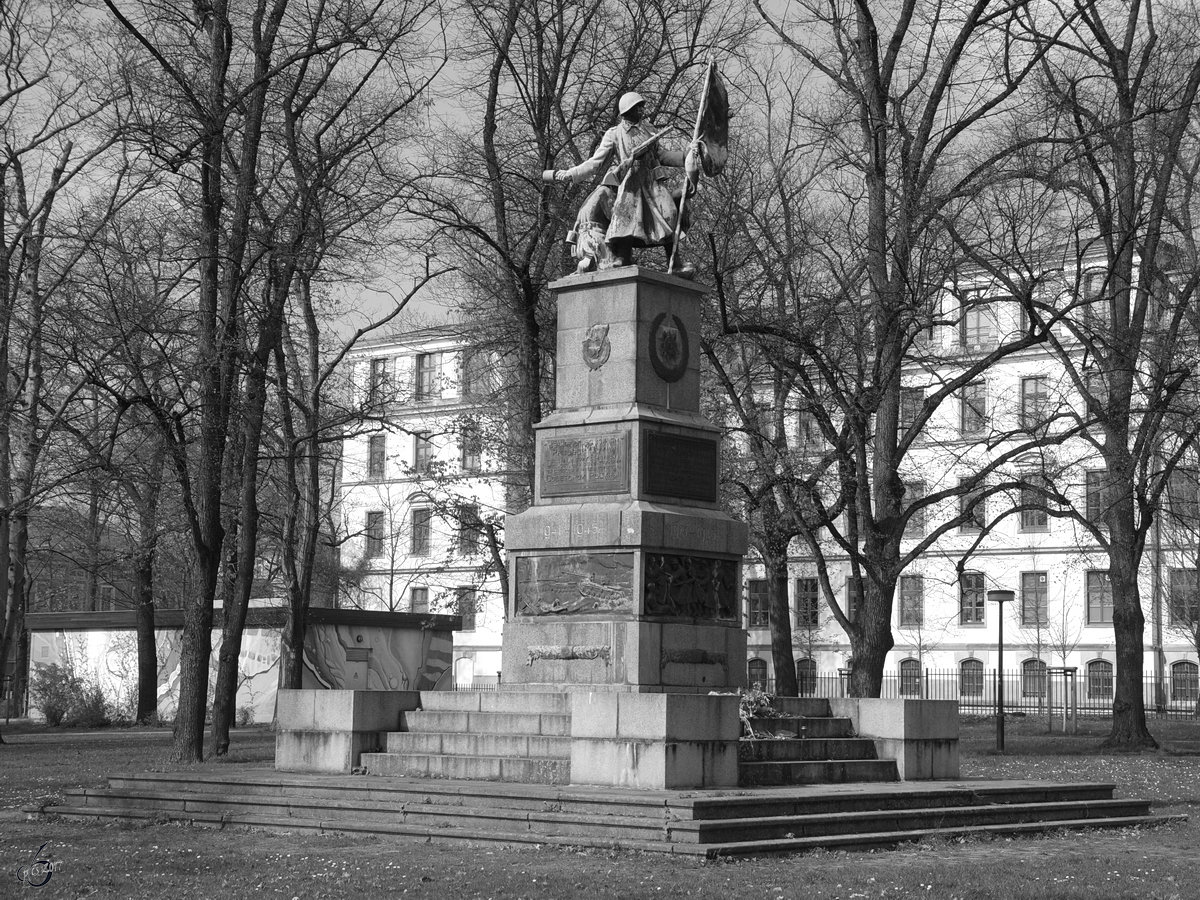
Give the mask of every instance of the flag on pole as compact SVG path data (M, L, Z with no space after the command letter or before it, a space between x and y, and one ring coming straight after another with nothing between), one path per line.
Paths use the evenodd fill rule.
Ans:
M720 174L726 163L728 156L729 122L729 104L727 92L714 60L709 63L706 83L698 119L696 137L704 143L703 162L703 172L710 177Z

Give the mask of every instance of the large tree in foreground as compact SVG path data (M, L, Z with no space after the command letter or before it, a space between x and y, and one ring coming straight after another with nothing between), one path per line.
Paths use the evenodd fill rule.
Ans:
M956 333L963 316L981 316L996 300L995 290L965 291L975 280L960 233L995 197L987 191L997 164L1014 149L986 141L995 121L1012 109L1040 51L1015 35L1025 4L912 0L890 4L847 2L793 2L780 16L760 5L762 16L810 78L811 102L777 110L768 127L775 145L755 157L763 196L739 199L735 185L720 216L731 234L752 234L747 262L723 286L720 331L732 339L756 343L755 354L792 379L797 416L806 418L822 445L803 457L787 454L762 469L803 488L778 492L811 555L830 608L852 645L850 691L857 696L879 696L886 657L894 645L891 623L896 586L902 571L947 532L980 519L988 497L1011 486L996 474L1044 437L1016 431L979 437L989 445L984 455L959 445L947 458L958 479L918 492L914 446L930 437L942 410L997 360L1045 340L1046 322L1036 319L1026 331L1005 333L973 353L945 352L929 338ZM1009 276L1003 290L1009 305L1028 308L1037 283ZM1026 226L988 250L998 257L1031 238ZM817 188L795 193L803 166L823 168ZM845 594L833 583L832 558L847 558L850 570ZM902 548L906 530L929 519L930 527L911 549ZM806 142L821 153L784 155L778 150ZM793 214L809 217L811 228L781 227ZM730 381L743 397L750 386L747 375Z
M1068 279L1085 314L1068 318L1065 329L1050 335L1052 348L1086 402L1083 435L1105 473L1098 519L1077 506L1074 512L1107 556L1117 661L1112 728L1104 746L1123 749L1156 746L1146 724L1143 684L1145 619L1137 576L1172 473L1200 430L1196 413L1198 353L1195 306L1200 275L1192 210L1198 162L1195 108L1200 78L1200 13L1194 3L1093 1L1076 3L1069 29L1064 35L1055 22L1031 20L1029 39L1045 47L1025 120L1031 148L1025 158L1028 174L1058 195L1063 211Z

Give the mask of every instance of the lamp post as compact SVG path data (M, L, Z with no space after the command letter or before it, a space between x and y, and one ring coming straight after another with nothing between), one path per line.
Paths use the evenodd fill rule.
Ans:
M986 595L988 602L996 603L998 611L998 643L997 666L997 710L996 753L1005 753L1004 689L1003 670L1004 635L1003 627L1004 603L1012 602L1015 598L1015 592L1008 590L989 590Z

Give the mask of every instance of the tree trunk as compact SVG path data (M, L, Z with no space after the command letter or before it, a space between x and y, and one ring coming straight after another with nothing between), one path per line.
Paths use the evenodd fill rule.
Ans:
M280 329L282 305L274 302L267 313L269 320L262 326L258 346L248 375L243 423L240 512L237 540L236 574L229 602L225 607L213 710L212 732L215 753L222 756L228 752L230 729L235 721L241 644L254 577L259 519L257 500L258 484L258 463L266 399L266 369ZM274 301L285 293L281 288L271 293Z
M849 691L852 697L877 698L881 696L886 658L895 645L890 625L894 586L887 586L887 591L881 591L868 580L864 579L862 607L856 617L858 627L856 635L852 636L853 663L851 668Z
M158 667L155 628L155 614L153 580L154 550L152 546L139 561L136 573L136 630L138 661L138 692L136 720L139 724L151 724L157 720L158 681Z
M798 696L798 686L793 648L788 593L788 576L786 545L782 548L772 547L763 559L767 583L770 633L772 660L775 676L774 693L780 696L791 697Z
M1154 749L1159 745L1147 728L1143 691L1144 637L1145 623L1137 583L1137 561L1132 537L1114 533L1111 537L1109 574L1113 598L1113 625L1115 640L1116 662L1112 724L1110 733L1101 746L1105 749L1125 750Z

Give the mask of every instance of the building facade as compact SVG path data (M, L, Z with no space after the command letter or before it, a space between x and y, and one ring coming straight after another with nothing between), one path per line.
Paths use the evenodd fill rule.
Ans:
M1089 415L1085 392L1102 397L1101 374L1087 365L1088 343L1074 328L1103 328L1103 313L1092 308L1098 277L1086 271L1075 276L1073 311L1054 326L1064 353L1039 344L1007 355L932 410L908 452L903 474L907 500L932 496L978 470L981 459L998 459L1022 443L1027 450L996 470L997 479L1014 484L1013 490L989 495L966 522L945 532L906 569L896 589L892 627L896 643L884 670L891 690L901 695L922 693L929 672L955 683L959 696L984 696L998 663L1000 616L1004 615L1004 671L1014 673L1022 692L1044 693L1048 670L1074 668L1077 690L1097 707L1111 700L1116 661L1107 555L1090 529L1063 510L1071 509L1093 523L1101 523L1106 501L1104 464L1092 439L1078 432ZM1195 706L1199 693L1196 640L1199 501L1195 453L1186 453L1168 480L1162 511L1152 527L1138 580L1146 623L1145 672L1148 705ZM972 295L947 295L915 354L923 359L905 371L901 396L901 431L915 422L927 399L966 365L1029 329L1022 305L1000 294L980 304L978 286ZM794 648L802 690L848 669L850 641L825 606L815 565L794 541L789 590ZM773 679L766 583L761 569L747 560L746 596L750 682L769 685ZM902 553L963 511L970 498L961 496L930 506L908 523ZM853 611L847 559L832 552L831 579L844 610ZM796 445L821 453L819 435L801 411L790 417ZM985 600L988 590L1014 590L1016 602L1000 607ZM1056 502L1029 486L1039 480L1068 502Z
M339 604L369 610L462 615L464 627L454 635L454 673L458 685L494 684L498 679L504 607L488 531L503 518L502 492L477 425L478 399L470 381L480 371L460 335L451 328L432 328L399 337L361 343L350 360L352 383L366 412L365 424L344 439L338 498L341 585Z

